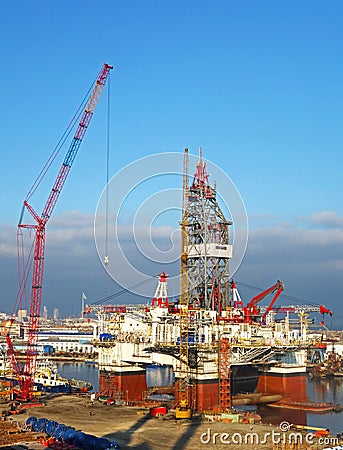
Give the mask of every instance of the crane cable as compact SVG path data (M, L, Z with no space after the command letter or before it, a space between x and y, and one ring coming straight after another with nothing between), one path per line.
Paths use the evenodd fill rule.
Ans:
M297 297L286 295L288 294L280 294L279 298L283 298L291 301L295 301L300 303L303 304L315 306L318 306L318 303L307 301L304 300ZM255 286L245 283L241 282L238 282L236 283L242 286L259 292L264 291L264 289L259 287Z
M151 282L151 281L156 279L157 274L156 276L149 277L149 278L136 284L129 287L121 290L108 296L95 301L89 304L88 306L92 306L99 305L119 296L123 294L128 292L132 292L132 290L145 284Z
M80 104L76 112L56 145L53 150L48 159L41 170L33 184L29 190L25 200L28 201L36 191L57 156L65 143L76 124L79 120L85 106L90 93L98 77L98 74L97 76L91 85Z
M110 80L110 76L108 79L107 112L107 119L106 142L106 177L105 200L105 250L104 263L105 267L104 278L104 293L105 299L108 295L108 275L107 267L109 262L108 251L108 239L109 217L109 176L110 154L110 101L111 89Z

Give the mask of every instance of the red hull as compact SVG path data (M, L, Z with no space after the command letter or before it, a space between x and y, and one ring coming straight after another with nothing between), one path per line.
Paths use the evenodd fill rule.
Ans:
M307 401L306 388L306 373L296 374L284 374L280 373L276 374L264 373L260 373L258 381L257 392L265 393L266 392L273 394L280 394L289 401L300 402Z
M146 375L145 371L120 372L100 373L99 382L99 390L101 395L106 395L115 398L119 396L124 400L128 402L143 401L144 393L147 389L146 379Z
M219 403L219 388L218 379L199 381L194 383L190 391L189 398L189 404L193 411L201 412L207 410L211 410L218 407ZM175 387L175 402L177 405L178 399L178 383L176 380Z

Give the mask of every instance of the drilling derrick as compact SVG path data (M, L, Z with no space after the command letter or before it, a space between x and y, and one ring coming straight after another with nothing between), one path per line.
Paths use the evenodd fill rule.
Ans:
M216 187L209 184L206 164L202 158L202 152L200 148L200 156L191 186L188 191L187 206L187 261L188 265L189 301L195 308L204 308L218 311L219 313L227 307L229 302L229 260L232 256L232 247L229 243L229 232L228 227L233 223L226 219L216 200Z

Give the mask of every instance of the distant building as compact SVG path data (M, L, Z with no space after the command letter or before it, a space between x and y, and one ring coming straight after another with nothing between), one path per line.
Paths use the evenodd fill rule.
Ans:
M21 323L23 320L24 319L26 319L28 315L26 309L21 309L23 310L18 310L18 319Z
M46 306L44 306L43 309L43 319L47 319L48 317L48 311Z
M62 328L58 327L54 328L46 327L40 329L38 338L39 344L42 348L46 347L50 347L54 353L64 352L69 353L78 353L93 354L98 351L91 345L95 335L95 330L90 328L82 331L75 326L72 328L67 326Z
M58 320L59 316L59 312L58 308L54 308L53 311L53 318L56 322Z

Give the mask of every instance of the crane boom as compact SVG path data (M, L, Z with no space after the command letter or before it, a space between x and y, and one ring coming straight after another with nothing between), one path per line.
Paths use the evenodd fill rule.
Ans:
M30 311L28 323L28 339L25 369L23 374L18 374L18 369L13 352L13 347L10 337L7 335L7 341L11 354L11 359L13 368L19 376L21 396L24 400L31 399L32 395L34 376L36 369L38 334L40 319L40 313L42 298L42 287L44 268L45 240L45 226L51 216L69 173L76 156L81 143L84 137L104 88L110 71L113 67L107 64L104 64L98 75L94 86L89 98L74 136L42 212L40 217L25 199L24 206L35 220L36 224L21 224L21 218L17 229L26 228L35 230L35 238L33 258L32 283L30 298Z
M256 296L252 298L250 302L248 303L247 307L250 308L256 307L256 305L268 295L273 292L277 289L279 288L280 284L283 284L278 280L274 285L269 288L268 288Z
M109 64L104 64L99 74L92 92L80 121L69 149L66 155L48 199L42 213L42 220L46 223L49 219L55 206L61 191L63 187L71 167L77 154L79 148L87 130L107 80L109 72L112 68Z
M256 296L249 302L245 308L243 308L244 312L244 321L251 324L255 317L260 317L260 312L258 308L257 309L257 304L267 296L272 293L276 292L272 300L265 313L262 317L261 323L264 321L266 316L273 306L281 293L284 289L283 284L278 280L275 284L261 293Z
M305 305L292 305L288 306L272 307L271 309L274 313L278 314L291 313L298 314L298 313L303 311L309 313L319 313L323 315L328 313L331 317L333 315L332 311L322 305L317 305L313 304L311 305L307 305L303 304ZM265 308L262 307L260 312L265 311Z
M278 281L273 291L271 292L275 292L275 293L272 300L266 310L262 316L261 321L263 323L264 323L269 312L272 310L273 306L280 295L284 289L284 285L279 281Z

